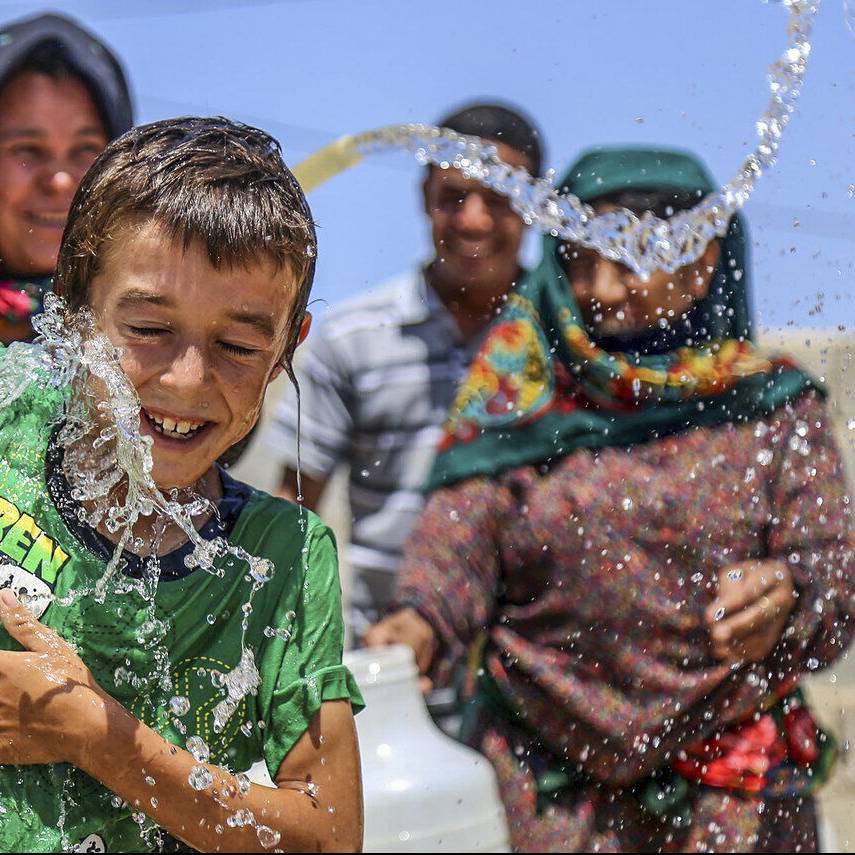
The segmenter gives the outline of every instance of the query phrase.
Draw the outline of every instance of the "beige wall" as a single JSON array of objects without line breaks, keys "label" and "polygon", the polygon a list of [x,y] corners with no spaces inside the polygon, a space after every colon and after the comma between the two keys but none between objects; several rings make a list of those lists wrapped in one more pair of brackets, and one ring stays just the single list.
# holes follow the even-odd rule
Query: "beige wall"
[{"label": "beige wall", "polygon": [[[761,331],[759,338],[761,345],[771,352],[780,352],[790,355],[826,383],[829,394],[828,402],[832,416],[836,435],[846,460],[850,484],[855,483],[855,410],[855,378],[852,374],[855,335],[825,330],[791,329],[772,329]],[[849,422],[854,428],[848,427]]]}]

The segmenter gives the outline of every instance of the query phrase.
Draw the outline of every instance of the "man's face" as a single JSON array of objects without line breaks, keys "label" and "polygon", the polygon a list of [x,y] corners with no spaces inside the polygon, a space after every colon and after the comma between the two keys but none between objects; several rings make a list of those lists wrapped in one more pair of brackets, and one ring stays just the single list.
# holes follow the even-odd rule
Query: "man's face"
[{"label": "man's face", "polygon": [[[512,210],[507,199],[485,188],[473,179],[465,178],[459,170],[452,168],[444,170],[432,166],[424,184],[425,209],[431,223],[436,263],[442,266],[442,278],[459,283],[463,287],[494,289],[497,283],[505,284],[513,279],[518,269],[518,255],[524,231],[524,223]],[[508,164],[530,169],[530,162],[526,155],[499,142],[496,146],[499,157]]]},{"label": "man's face", "polygon": [[[186,250],[151,221],[124,229],[106,253],[99,274],[90,285],[90,305],[101,329],[115,346],[122,348],[121,364],[141,399],[141,431],[153,439],[154,482],[161,488],[193,486],[224,452],[245,436],[256,422],[268,383],[278,375],[297,286],[288,270],[277,271],[272,261],[266,259],[246,267],[215,269],[209,262],[205,246],[193,241]],[[308,332],[308,316],[301,334]]]},{"label": "man's face", "polygon": [[0,267],[17,275],[46,275],[53,272],[71,200],[83,175],[107,143],[107,134],[87,87],[77,78],[55,79],[43,74],[26,72],[15,76],[0,91]]},{"label": "man's face", "polygon": [[[683,267],[672,273],[656,269],[646,281],[624,265],[603,258],[594,250],[567,244],[560,250],[570,284],[586,325],[599,335],[618,335],[644,331],[676,320],[708,292],[712,274],[718,262],[720,250],[718,240],[709,243],[703,255],[697,262]],[[597,214],[617,210],[616,205],[594,205]]]}]

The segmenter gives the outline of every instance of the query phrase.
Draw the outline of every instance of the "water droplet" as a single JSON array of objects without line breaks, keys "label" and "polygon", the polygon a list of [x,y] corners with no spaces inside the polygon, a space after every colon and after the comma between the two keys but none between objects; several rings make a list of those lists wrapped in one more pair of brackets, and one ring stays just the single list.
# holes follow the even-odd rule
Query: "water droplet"
[{"label": "water droplet", "polygon": [[265,825],[258,825],[256,831],[256,833],[259,841],[264,848],[271,848],[278,844],[281,836],[280,832],[276,831]]},{"label": "water droplet", "polygon": [[170,705],[173,715],[180,717],[186,715],[190,708],[190,702],[188,698],[184,696],[175,696],[170,699]]},{"label": "water droplet", "polygon": [[188,777],[188,782],[195,790],[200,791],[205,790],[211,787],[213,783],[213,777],[210,771],[204,766],[194,766],[191,771]]},{"label": "water droplet", "polygon": [[198,763],[207,763],[210,759],[210,752],[206,742],[200,737],[195,735],[187,738],[186,745],[187,749]]}]

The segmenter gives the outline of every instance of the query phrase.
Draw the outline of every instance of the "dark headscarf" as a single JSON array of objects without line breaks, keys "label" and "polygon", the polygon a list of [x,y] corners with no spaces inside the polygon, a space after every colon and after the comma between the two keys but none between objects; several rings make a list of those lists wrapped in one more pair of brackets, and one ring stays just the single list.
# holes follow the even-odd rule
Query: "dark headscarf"
[{"label": "dark headscarf", "polygon": [[[696,427],[741,421],[772,412],[816,383],[786,359],[767,360],[759,355],[750,341],[751,326],[747,292],[746,241],[739,217],[734,217],[723,240],[720,262],[712,277],[709,294],[692,310],[694,342],[669,352],[609,353],[591,342],[558,256],[561,239],[545,236],[542,262],[519,285],[494,323],[457,394],[427,487],[428,491],[475,475],[494,475],[511,467],[549,461],[581,448],[626,446]],[[691,154],[669,150],[632,148],[600,148],[584,154],[569,170],[562,185],[585,202],[628,189],[706,193],[714,188],[702,164]]]},{"label": "dark headscarf", "polygon": [[67,17],[51,13],[18,20],[0,27],[0,88],[42,47],[54,51],[87,86],[102,118],[109,139],[114,139],[129,129],[133,123],[133,111],[126,77],[118,60],[108,47],[89,32]]}]

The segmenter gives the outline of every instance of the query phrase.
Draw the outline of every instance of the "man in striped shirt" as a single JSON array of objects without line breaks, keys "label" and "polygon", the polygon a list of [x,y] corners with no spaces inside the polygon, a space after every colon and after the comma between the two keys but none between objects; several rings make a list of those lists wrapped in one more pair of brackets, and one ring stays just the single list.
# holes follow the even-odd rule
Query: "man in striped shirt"
[{"label": "man in striped shirt", "polygon": [[[453,169],[429,168],[423,185],[425,211],[430,222],[435,254],[432,260],[332,310],[309,338],[296,371],[301,391],[302,484],[305,504],[314,509],[333,470],[341,463],[349,464],[352,531],[347,556],[353,575],[348,615],[355,641],[382,615],[394,589],[395,575],[404,544],[423,507],[421,489],[433,459],[435,447],[458,384],[479,347],[482,333],[521,273],[518,256],[525,226],[506,200]],[[527,118],[503,105],[475,104],[444,118],[439,125],[494,142],[500,159],[539,175],[542,156],[539,132]],[[282,467],[280,495],[295,499],[297,396],[289,389],[262,441]]]}]

